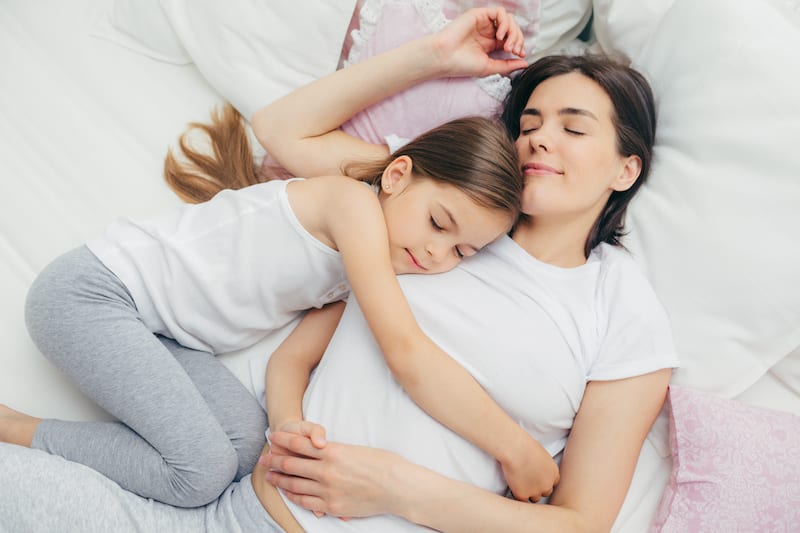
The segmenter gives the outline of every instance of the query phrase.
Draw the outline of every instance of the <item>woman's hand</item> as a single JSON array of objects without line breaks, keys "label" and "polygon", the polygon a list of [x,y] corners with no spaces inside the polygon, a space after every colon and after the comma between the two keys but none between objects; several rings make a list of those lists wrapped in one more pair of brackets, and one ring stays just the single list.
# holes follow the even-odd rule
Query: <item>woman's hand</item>
[{"label": "woman's hand", "polygon": [[433,36],[433,52],[439,62],[445,76],[484,76],[497,73],[506,75],[515,70],[527,67],[527,62],[522,59],[495,59],[488,54],[503,51],[521,58],[525,56],[523,34],[513,17],[501,7],[489,7],[472,9],[464,13]]},{"label": "woman's hand", "polygon": [[283,490],[289,500],[317,514],[328,514],[339,517],[359,517],[388,513],[397,514],[402,496],[402,482],[393,474],[403,459],[393,453],[377,449],[329,442],[322,450],[312,444],[309,438],[297,434],[278,431],[269,435],[272,448],[269,454],[262,456],[260,462],[268,467],[267,481]]}]

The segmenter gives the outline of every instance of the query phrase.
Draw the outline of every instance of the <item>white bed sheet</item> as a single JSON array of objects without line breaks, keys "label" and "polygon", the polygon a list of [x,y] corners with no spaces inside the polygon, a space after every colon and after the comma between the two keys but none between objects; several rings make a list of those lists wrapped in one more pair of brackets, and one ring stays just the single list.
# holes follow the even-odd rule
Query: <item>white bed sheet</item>
[{"label": "white bed sheet", "polygon": [[[0,401],[35,415],[71,419],[108,419],[108,415],[86,398],[38,353],[24,327],[23,307],[26,290],[36,275],[53,257],[92,238],[118,215],[149,215],[179,203],[160,177],[164,154],[190,120],[204,120],[212,106],[222,101],[192,65],[180,66],[150,59],[107,41],[89,36],[91,27],[107,5],[106,0],[6,0],[0,4],[0,134],[0,292]],[[666,419],[661,420],[643,449],[630,492],[614,531],[629,533],[646,532],[668,478],[671,463],[666,454]],[[768,374],[742,396],[747,402],[800,413],[797,396]],[[255,352],[273,349],[288,331],[288,327],[247,351],[223,356],[224,363],[250,388],[247,360]]]}]

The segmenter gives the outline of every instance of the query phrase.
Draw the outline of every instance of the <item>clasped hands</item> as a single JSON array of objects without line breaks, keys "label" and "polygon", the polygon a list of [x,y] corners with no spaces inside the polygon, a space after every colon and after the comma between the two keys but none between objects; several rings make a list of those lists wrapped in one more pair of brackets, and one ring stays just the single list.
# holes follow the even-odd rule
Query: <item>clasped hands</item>
[{"label": "clasped hands", "polygon": [[[407,461],[395,453],[367,447],[328,442],[325,437],[325,429],[317,424],[305,421],[289,421],[270,434],[271,451],[258,460],[268,468],[267,481],[282,490],[289,500],[321,516],[325,514],[341,517],[371,516],[384,513],[401,514]],[[558,467],[544,448],[533,438],[523,439],[509,447],[508,459],[500,462],[512,493],[518,500],[534,502],[545,496],[549,496],[559,479]]]}]

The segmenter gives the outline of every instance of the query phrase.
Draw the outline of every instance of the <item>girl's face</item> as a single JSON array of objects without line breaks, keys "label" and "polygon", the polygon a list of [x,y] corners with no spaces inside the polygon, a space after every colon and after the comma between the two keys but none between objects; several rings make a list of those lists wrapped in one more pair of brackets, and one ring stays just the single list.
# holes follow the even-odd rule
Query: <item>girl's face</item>
[{"label": "girl's face", "polygon": [[565,223],[583,219],[592,224],[599,215],[613,190],[625,190],[633,184],[640,171],[641,163],[637,156],[621,156],[617,149],[617,137],[612,118],[614,114],[611,100],[599,84],[579,73],[575,72],[550,78],[539,84],[531,95],[520,119],[520,133],[516,144],[526,181],[522,202],[522,211],[538,220]]},{"label": "girl's face", "polygon": [[452,270],[464,257],[472,255],[510,229],[512,222],[510,215],[498,209],[490,209],[476,204],[470,197],[454,186],[423,178],[415,177],[411,174],[410,158],[401,157],[391,164],[384,173],[380,197],[388,232],[392,265],[397,274],[433,274]]}]

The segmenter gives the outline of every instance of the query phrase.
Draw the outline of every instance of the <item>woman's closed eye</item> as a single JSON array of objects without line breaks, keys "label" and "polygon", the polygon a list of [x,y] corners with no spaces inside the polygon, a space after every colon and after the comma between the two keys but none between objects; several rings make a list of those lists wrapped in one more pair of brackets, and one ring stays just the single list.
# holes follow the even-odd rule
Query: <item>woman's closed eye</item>
[{"label": "woman's closed eye", "polygon": [[568,133],[572,135],[575,135],[580,136],[585,135],[585,132],[584,132],[570,128],[566,128],[565,126],[564,130]]},{"label": "woman's closed eye", "polygon": [[465,256],[464,252],[463,254],[462,252],[458,246],[454,247],[454,249],[456,254],[459,259],[463,259]]},{"label": "woman's closed eye", "polygon": [[432,216],[431,215],[430,220],[431,224],[434,229],[439,232],[444,231],[444,229],[441,225],[437,223],[436,219]]}]

